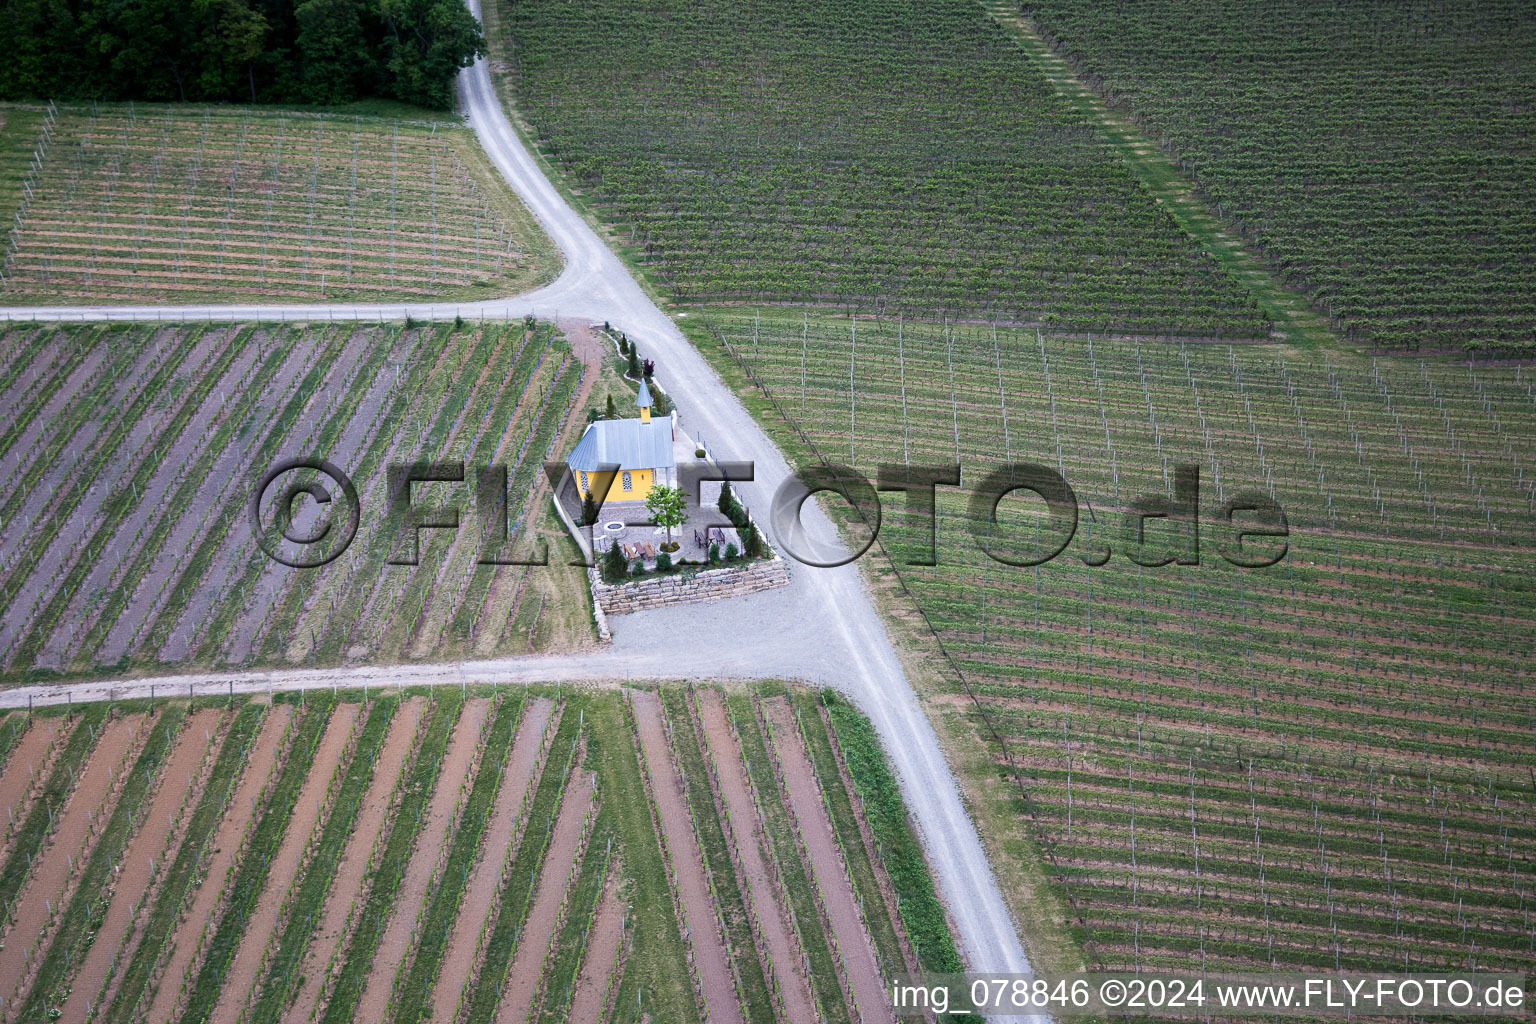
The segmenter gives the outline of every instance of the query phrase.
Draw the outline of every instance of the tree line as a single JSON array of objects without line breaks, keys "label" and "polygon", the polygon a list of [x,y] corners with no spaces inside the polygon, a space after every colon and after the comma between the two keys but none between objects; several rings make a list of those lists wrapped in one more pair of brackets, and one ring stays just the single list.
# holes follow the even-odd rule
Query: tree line
[{"label": "tree line", "polygon": [[480,27],[461,0],[0,0],[0,37],[7,40],[6,60],[0,62],[0,99],[44,98],[336,105],[374,96],[437,109],[452,108],[454,75],[485,51]]}]

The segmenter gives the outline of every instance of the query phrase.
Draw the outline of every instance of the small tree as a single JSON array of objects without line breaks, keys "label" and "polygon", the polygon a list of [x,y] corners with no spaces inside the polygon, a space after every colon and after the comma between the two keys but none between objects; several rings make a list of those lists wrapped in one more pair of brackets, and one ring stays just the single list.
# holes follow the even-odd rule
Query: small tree
[{"label": "small tree", "polygon": [[729,510],[734,499],[730,483],[728,480],[723,482],[717,503],[717,507],[722,514],[729,516]]},{"label": "small tree", "polygon": [[663,551],[657,554],[656,568],[658,572],[671,572],[673,568],[673,564],[670,553]]},{"label": "small tree", "polygon": [[654,377],[655,365],[652,360],[646,359],[643,363],[644,378],[649,381]]},{"label": "small tree", "polygon": [[617,413],[615,401],[613,395],[609,394],[607,397],[605,412],[606,419],[613,419],[617,418]]},{"label": "small tree", "polygon": [[720,559],[720,547],[717,541],[709,545],[707,556],[708,563],[717,563]]},{"label": "small tree", "polygon": [[593,494],[589,491],[584,497],[582,505],[582,517],[583,525],[596,525],[598,521],[599,509]]},{"label": "small tree", "polygon": [[757,558],[762,557],[763,547],[761,534],[755,525],[749,521],[746,525],[742,535],[745,555],[749,558]]},{"label": "small tree", "polygon": [[733,542],[727,544],[725,558],[728,561],[736,559],[738,556],[738,550],[736,544]]},{"label": "small tree", "polygon": [[632,345],[629,348],[628,357],[627,376],[633,379],[639,379],[641,375],[641,367],[636,347]]},{"label": "small tree", "polygon": [[629,565],[619,543],[617,541],[612,544],[604,558],[603,567],[603,574],[606,581],[612,583],[622,582],[629,572]]},{"label": "small tree", "polygon": [[647,509],[654,523],[665,528],[667,532],[667,545],[670,550],[672,544],[671,532],[674,528],[681,527],[687,518],[685,493],[679,488],[666,485],[659,485],[652,488],[646,500]]}]

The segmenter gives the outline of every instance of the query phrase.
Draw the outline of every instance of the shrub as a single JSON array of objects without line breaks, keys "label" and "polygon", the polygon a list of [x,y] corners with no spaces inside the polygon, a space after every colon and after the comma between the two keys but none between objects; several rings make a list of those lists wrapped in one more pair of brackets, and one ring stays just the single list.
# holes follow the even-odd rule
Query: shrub
[{"label": "shrub", "polygon": [[588,492],[583,499],[582,508],[582,521],[583,525],[594,525],[598,522],[599,511],[598,506],[592,494]]},{"label": "shrub", "polygon": [[463,329],[464,325],[463,319],[461,315],[456,315],[454,322],[454,329],[456,332]]},{"label": "shrub", "polygon": [[717,563],[720,558],[720,548],[718,542],[710,544],[708,549],[707,558],[708,562],[712,564]]},{"label": "shrub", "polygon": [[701,459],[707,456],[706,450],[701,447],[696,449],[695,453],[695,457]]},{"label": "shrub", "polygon": [[657,555],[656,570],[663,573],[672,571],[673,565],[671,555],[664,550]]},{"label": "shrub", "polygon": [[763,554],[763,544],[761,534],[755,525],[749,522],[744,529],[742,536],[745,554],[748,558],[760,558]]},{"label": "shrub", "polygon": [[606,582],[613,583],[621,582],[627,575],[629,571],[629,564],[619,544],[615,542],[605,555],[603,563],[603,576]]},{"label": "shrub", "polygon": [[736,543],[732,542],[727,544],[725,555],[725,559],[728,561],[736,559],[738,556],[738,551]]},{"label": "shrub", "polygon": [[606,401],[605,417],[609,419],[614,419],[618,417],[615,401],[613,396],[609,394]]},{"label": "shrub", "polygon": [[649,381],[653,378],[655,369],[654,361],[647,359],[643,361],[643,370],[645,379]]},{"label": "shrub", "polygon": [[730,514],[729,509],[734,500],[732,489],[729,480],[722,483],[720,495],[717,501],[717,506],[720,512],[729,517]]},{"label": "shrub", "polygon": [[645,571],[644,558],[637,558],[634,562],[631,568],[631,575],[635,577],[639,577],[643,575]]},{"label": "shrub", "polygon": [[641,368],[636,347],[631,345],[628,352],[628,357],[627,376],[633,379],[638,379],[641,374]]}]

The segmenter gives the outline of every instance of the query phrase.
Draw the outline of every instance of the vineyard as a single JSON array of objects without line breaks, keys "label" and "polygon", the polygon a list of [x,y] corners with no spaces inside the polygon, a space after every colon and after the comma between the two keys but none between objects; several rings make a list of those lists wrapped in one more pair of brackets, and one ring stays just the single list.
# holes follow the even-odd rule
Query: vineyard
[{"label": "vineyard", "polygon": [[1536,23],[1521,0],[1483,0],[1451,6],[1374,2],[1341,5],[1313,0],[1211,4],[1173,0],[1128,5],[1062,0],[1026,0],[1021,7],[1114,107],[1134,118],[1178,163],[1213,210],[1244,235],[1343,332],[1373,346],[1506,351],[1531,347],[1536,285],[1529,113],[1536,98]]},{"label": "vineyard", "polygon": [[[758,317],[724,310],[697,340],[735,357],[797,431],[784,439],[799,454],[904,477],[907,467],[962,463],[967,489],[1006,461],[1035,462],[1063,475],[1079,502],[1078,532],[1059,558],[1030,568],[987,559],[983,544],[1016,561],[1035,560],[1056,544],[1034,502],[1005,498],[994,525],[974,518],[965,492],[938,488],[936,567],[925,567],[929,532],[899,493],[886,494],[876,581],[927,619],[949,659],[948,676],[999,765],[1009,765],[1021,799],[1000,827],[1033,837],[1092,960],[1113,968],[1275,964],[1288,969],[1528,969],[1535,951],[1536,753],[1529,671],[1536,629],[1536,481],[1528,464],[1536,437],[1536,390],[1530,369],[1247,347],[1051,336],[984,325],[787,317],[781,308]],[[1221,556],[1233,549],[1222,505],[1245,491],[1276,499],[1290,524],[1286,558],[1269,568],[1237,569]],[[1199,465],[1199,564],[1158,564],[1190,555],[1187,524],[1148,520],[1143,538],[1126,514],[1145,495],[1179,504],[1178,465]]]},{"label": "vineyard", "polygon": [[208,1022],[415,1021],[581,1022],[688,1021],[892,1022],[882,989],[886,972],[958,966],[954,945],[870,724],[837,696],[767,684],[745,689],[578,690],[468,687],[342,697],[325,690],[253,700],[167,700],[14,712],[0,719],[0,797],[10,812],[0,839],[0,1020]]},{"label": "vineyard", "polygon": [[[550,514],[541,462],[575,443],[588,371],[554,326],[520,322],[469,325],[143,326],[15,327],[0,337],[0,474],[7,484],[0,511],[0,647],[7,680],[184,664],[219,666],[448,658],[563,647],[591,641],[583,575],[569,566],[560,523]],[[323,455],[355,480],[361,507],[359,532],[346,554],[318,570],[296,571],[271,560],[258,546],[244,507],[260,476],[285,457]],[[465,529],[423,531],[418,565],[390,564],[396,524],[386,515],[387,465],[398,462],[464,459],[466,483],[419,486],[424,501],[456,501],[464,508]],[[547,547],[551,566],[483,565],[473,486],[480,466],[506,465],[511,552],[522,560]]]},{"label": "vineyard", "polygon": [[394,301],[404,299],[483,299],[518,293],[552,278],[558,259],[532,217],[506,190],[468,130],[456,123],[268,111],[260,108],[170,106],[49,106],[41,108],[10,105],[0,109],[0,208],[10,214],[0,270],[0,297],[7,303],[183,303],[259,298],[265,301]]},{"label": "vineyard", "polygon": [[671,294],[688,300],[801,302],[908,311],[963,310],[1075,329],[1232,338],[1268,337],[1270,327],[1247,290],[1224,273],[1127,172],[1087,119],[1054,94],[1018,47],[970,0],[774,3],[746,7],[720,2],[686,7],[606,1],[581,7],[549,2],[486,4],[487,30],[512,62],[504,83],[541,144],[609,222],[612,236],[652,269]]}]

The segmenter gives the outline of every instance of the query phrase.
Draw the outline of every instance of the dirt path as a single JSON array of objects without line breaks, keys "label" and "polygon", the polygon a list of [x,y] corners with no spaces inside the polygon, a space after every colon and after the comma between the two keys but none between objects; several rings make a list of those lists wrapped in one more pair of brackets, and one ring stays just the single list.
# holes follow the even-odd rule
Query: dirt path
[{"label": "dirt path", "polygon": [[371,971],[353,1019],[368,1022],[384,1022],[397,972],[414,946],[416,924],[428,892],[436,876],[439,861],[451,827],[462,789],[470,784],[470,774],[490,705],[488,697],[468,700],[460,714],[448,746],[424,823],[395,896],[388,922],[376,950]]},{"label": "dirt path", "polygon": [[432,996],[432,1020],[446,1024],[454,1019],[462,991],[474,969],[478,942],[495,902],[501,876],[517,835],[520,813],[531,789],[543,752],[543,740],[554,709],[553,701],[542,697],[526,704],[492,809],[490,822],[482,841],[482,849],[463,894],[459,911],[448,941]]},{"label": "dirt path", "polygon": [[19,1005],[16,1001],[26,993],[15,991],[29,974],[29,966],[42,951],[39,947],[83,857],[88,855],[104,816],[112,810],[102,805],[114,791],[113,783],[127,754],[134,748],[145,723],[142,714],[118,718],[99,730],[97,741],[54,826],[53,832],[17,897],[12,927],[5,933],[0,951],[0,995],[4,995],[7,1009]]},{"label": "dirt path", "polygon": [[360,812],[337,867],[336,874],[299,973],[300,989],[283,1018],[286,1024],[304,1024],[315,1014],[327,978],[323,975],[346,938],[345,932],[368,873],[372,851],[381,837],[406,760],[413,747],[426,704],[425,698],[410,698],[399,707],[392,719]]},{"label": "dirt path", "polygon": [[0,774],[0,808],[4,809],[6,817],[0,827],[0,853],[5,852],[16,823],[22,821],[25,805],[36,775],[45,769],[46,763],[56,748],[55,739],[61,742],[67,737],[67,731],[59,729],[59,722],[34,718],[11,752]]},{"label": "dirt path", "polygon": [[758,841],[759,823],[739,750],[721,697],[713,691],[698,691],[699,706],[712,758],[717,770],[721,797],[727,809],[726,817],[736,854],[743,868],[750,896],[754,925],[771,958],[773,973],[788,1020],[809,1022],[820,1019],[802,968],[802,958],[798,943],[775,897],[776,883]]},{"label": "dirt path", "polygon": [[572,772],[556,821],[527,918],[521,929],[522,940],[518,944],[495,1019],[496,1024],[522,1024],[528,1017],[534,992],[538,987],[549,947],[554,940],[562,905],[577,853],[580,849],[588,813],[595,806],[591,773],[583,768]]},{"label": "dirt path", "polygon": [[128,943],[135,914],[167,852],[166,845],[195,777],[205,760],[213,737],[217,736],[222,712],[209,707],[195,712],[187,720],[175,744],[143,823],[126,850],[117,874],[107,915],[84,959],[63,1008],[62,1021],[87,1021],[115,960]]},{"label": "dirt path", "polygon": [[608,1000],[610,981],[618,961],[624,936],[625,906],[618,893],[619,864],[610,865],[609,877],[589,934],[584,958],[569,1011],[568,1021],[572,1024],[601,1024]]},{"label": "dirt path", "polygon": [[[183,981],[200,952],[200,938],[222,899],[228,874],[233,867],[260,796],[277,770],[277,753],[293,712],[293,705],[279,704],[268,711],[214,839],[208,858],[208,869],[170,942],[171,950],[166,964],[160,974],[147,1019],[158,1022],[170,1020],[180,1000]],[[189,841],[199,841],[200,837],[190,836]]]},{"label": "dirt path", "polygon": [[773,747],[781,760],[789,805],[811,863],[813,880],[822,899],[860,1018],[866,1024],[894,1024],[877,962],[862,924],[862,918],[821,793],[812,763],[804,747],[793,711],[782,697],[760,704],[771,726]]},{"label": "dirt path", "polygon": [[684,911],[686,938],[690,944],[703,995],[708,1020],[720,1024],[742,1020],[734,979],[718,926],[713,898],[688,811],[681,780],[671,759],[658,696],[650,691],[634,690],[631,695],[637,726],[670,860],[675,872],[678,895]]},{"label": "dirt path", "polygon": [[270,861],[262,891],[226,973],[226,979],[210,1018],[213,1024],[234,1024],[254,991],[283,907],[308,850],[314,830],[318,827],[333,780],[349,744],[362,703],[349,702],[336,705],[306,774],[279,848]]}]

